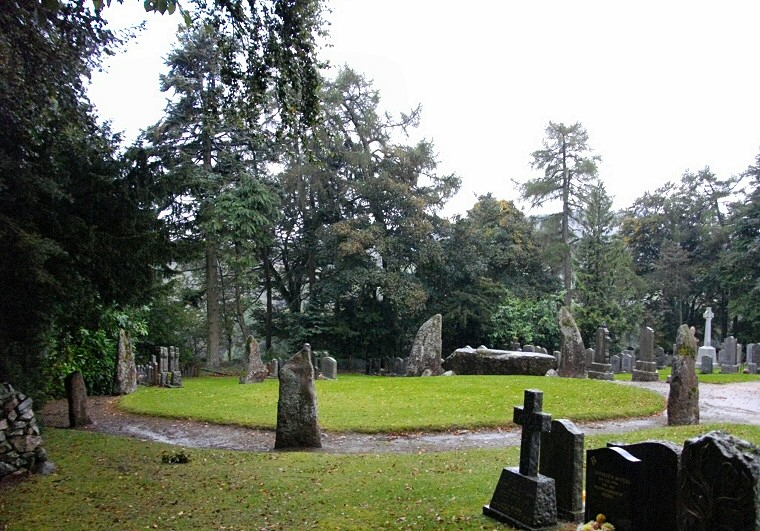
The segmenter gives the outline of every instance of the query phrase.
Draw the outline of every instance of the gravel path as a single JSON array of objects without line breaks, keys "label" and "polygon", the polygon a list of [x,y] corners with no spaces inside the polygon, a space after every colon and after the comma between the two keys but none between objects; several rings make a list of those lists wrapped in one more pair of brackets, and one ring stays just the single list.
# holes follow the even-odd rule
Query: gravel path
[{"label": "gravel path", "polygon": [[[88,412],[95,422],[83,430],[129,436],[141,439],[163,442],[193,448],[215,448],[233,450],[263,452],[272,451],[274,444],[274,431],[262,430],[137,415],[125,412],[117,408],[119,397],[89,397]],[[400,435],[343,433],[323,432],[321,452],[336,453],[426,452],[476,448],[500,448],[519,444],[520,433],[516,428],[497,430],[462,430],[440,433],[409,433]],[[718,385],[714,384],[700,384],[700,414],[702,422],[728,422],[760,425],[760,381],[756,382]],[[665,411],[653,417],[579,424],[579,428],[589,435],[633,432],[643,429],[665,426],[667,422]],[[68,427],[67,402],[63,400],[49,403],[43,410],[45,425],[55,427]],[[650,389],[667,396],[669,385],[663,382],[617,382],[621,385],[633,385]]]}]

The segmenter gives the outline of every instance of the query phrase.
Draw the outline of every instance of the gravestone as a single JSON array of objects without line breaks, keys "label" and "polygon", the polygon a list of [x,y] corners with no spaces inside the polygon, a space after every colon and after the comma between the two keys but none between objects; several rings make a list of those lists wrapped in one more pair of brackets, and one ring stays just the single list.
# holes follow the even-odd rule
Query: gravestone
[{"label": "gravestone", "polygon": [[169,347],[170,357],[170,377],[171,381],[170,383],[171,387],[175,387],[178,388],[183,386],[182,378],[182,374],[180,370],[180,355],[179,348],[174,346]]},{"label": "gravestone", "polygon": [[403,358],[397,357],[395,358],[394,359],[394,371],[393,371],[395,375],[400,375],[405,374],[405,363]]},{"label": "gravestone", "polygon": [[723,347],[719,354],[719,361],[722,373],[739,373],[738,343],[735,337],[730,336],[724,339]]},{"label": "gravestone", "polygon": [[613,373],[618,373],[622,372],[622,369],[621,358],[619,355],[615,354],[615,355],[610,356],[610,363],[611,369]]},{"label": "gravestone", "polygon": [[568,419],[558,419],[551,422],[551,431],[541,433],[540,463],[539,470],[541,474],[554,479],[557,508],[557,516],[561,519],[573,522],[580,522],[584,516],[583,503],[584,445],[584,434]]},{"label": "gravestone", "polygon": [[314,382],[314,369],[311,362],[311,349],[308,343],[303,346],[302,350],[290,358],[280,370],[279,381],[279,391],[275,445],[275,449],[308,448],[321,448],[321,434],[318,422],[317,398]]},{"label": "gravestone", "polygon": [[87,392],[83,376],[80,371],[75,371],[65,377],[64,381],[68,402],[69,426],[74,427],[83,426],[93,423],[87,412]]},{"label": "gravestone", "polygon": [[573,317],[569,310],[565,306],[561,306],[559,314],[559,321],[561,336],[561,352],[555,353],[558,363],[558,372],[560,376],[572,378],[586,378],[586,365],[585,348],[581,334]]},{"label": "gravestone", "polygon": [[135,391],[137,387],[137,369],[136,365],[129,333],[123,329],[119,329],[119,337],[116,367],[116,373],[114,383],[114,395],[124,395],[129,394]]},{"label": "gravestone", "polygon": [[699,385],[696,373],[696,341],[688,326],[684,324],[678,330],[675,348],[669,394],[667,404],[668,425],[684,425],[699,424]]},{"label": "gravestone", "polygon": [[620,447],[643,463],[643,509],[640,522],[642,530],[669,529],[676,530],[676,511],[678,484],[678,474],[682,447],[670,442],[652,441],[646,441],[639,443],[624,445],[614,443],[610,445]]},{"label": "gravestone", "polygon": [[275,358],[271,361],[272,370],[270,376],[274,378],[279,378],[279,373],[280,363],[279,359]]},{"label": "gravestone", "polygon": [[159,367],[160,377],[160,385],[165,387],[170,385],[169,377],[168,360],[168,347],[160,347]]},{"label": "gravestone", "polygon": [[611,447],[588,450],[586,462],[586,492],[585,521],[594,520],[598,514],[604,514],[609,522],[614,525],[616,531],[641,531],[649,528],[644,526],[646,509],[645,500],[644,467],[642,461],[620,447]]},{"label": "gravestone", "polygon": [[654,347],[654,354],[655,362],[657,363],[657,367],[663,367],[667,366],[666,359],[666,355],[664,349],[660,346]]},{"label": "gravestone", "polygon": [[678,529],[699,531],[718,530],[760,530],[760,448],[723,432],[715,431],[686,441],[682,452],[679,476],[679,497],[677,509]]},{"label": "gravestone", "polygon": [[585,351],[585,357],[586,369],[588,370],[591,366],[594,361],[594,349],[588,347]]},{"label": "gravestone", "polygon": [[531,345],[524,345],[522,349],[523,352],[536,352],[536,350],[535,346]]},{"label": "gravestone", "polygon": [[541,433],[551,430],[551,415],[542,412],[543,393],[539,390],[524,390],[524,406],[515,406],[513,421],[522,426],[520,457],[520,467],[504,467],[490,504],[483,507],[483,514],[508,524],[522,529],[535,530],[551,529],[556,525],[557,517],[554,479],[538,473]]},{"label": "gravestone", "polygon": [[594,352],[594,360],[588,371],[588,377],[592,379],[603,380],[614,380],[614,376],[611,365],[608,362],[609,357],[608,352],[609,332],[605,325],[601,325],[597,330],[596,335],[596,340]]},{"label": "gravestone", "polygon": [[639,338],[639,355],[636,361],[635,369],[633,370],[632,381],[659,381],[659,376],[657,369],[657,364],[655,360],[654,349],[654,332],[652,328],[646,327],[642,327]]},{"label": "gravestone", "polygon": [[245,354],[248,361],[248,366],[246,371],[240,375],[239,384],[261,383],[268,377],[268,371],[261,358],[260,346],[257,340],[251,335],[246,339],[245,350]]},{"label": "gravestone", "polygon": [[521,345],[518,341],[514,340],[510,343],[509,350],[512,351],[519,351],[523,350]]},{"label": "gravestone", "polygon": [[[702,356],[701,361],[701,372],[704,374],[713,374],[713,358],[707,354],[706,356]],[[701,352],[701,347],[700,350]]]},{"label": "gravestone", "polygon": [[707,307],[703,315],[705,322],[705,330],[703,346],[700,346],[697,355],[697,359],[700,365],[702,360],[705,356],[709,356],[712,361],[711,366],[715,364],[716,360],[716,351],[712,344],[712,320],[714,317],[711,307]]},{"label": "gravestone", "polygon": [[436,376],[440,375],[444,372],[441,365],[442,345],[442,318],[441,314],[436,314],[422,325],[418,331],[412,346],[407,365],[406,376],[421,376],[427,368]]},{"label": "gravestone", "polygon": [[633,369],[634,357],[632,351],[626,350],[621,353],[621,371],[627,373],[632,373]]},{"label": "gravestone", "polygon": [[749,363],[760,364],[760,344],[753,343],[748,344],[746,349],[747,353],[747,362]]},{"label": "gravestone", "polygon": [[322,360],[322,374],[324,378],[332,380],[337,380],[337,360],[330,356],[325,356]]}]

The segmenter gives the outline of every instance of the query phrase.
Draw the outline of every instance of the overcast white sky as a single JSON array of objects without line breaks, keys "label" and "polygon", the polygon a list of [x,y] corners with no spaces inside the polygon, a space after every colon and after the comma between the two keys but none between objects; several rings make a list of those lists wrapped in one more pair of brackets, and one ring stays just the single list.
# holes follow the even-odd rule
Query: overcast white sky
[{"label": "overcast white sky", "polygon": [[[581,1],[330,0],[330,45],[322,54],[335,66],[347,64],[375,82],[385,108],[396,113],[421,103],[423,110],[420,134],[434,142],[443,173],[457,173],[462,179],[462,189],[445,213],[466,213],[478,196],[490,192],[499,198],[518,199],[511,180],[523,181],[536,175],[529,166],[531,152],[540,148],[547,122],[582,123],[589,133],[589,144],[602,159],[600,174],[619,209],[630,205],[634,199],[689,170],[697,171],[707,166],[723,178],[746,170],[760,151],[760,70],[757,66],[760,56],[760,2],[640,1],[635,2]],[[158,74],[165,71],[162,60],[174,40],[173,33],[181,18],[145,14],[137,0],[125,0],[127,5],[114,4],[105,11],[114,26],[129,20],[148,20],[148,30],[111,62],[108,73],[94,76],[91,95],[103,118],[111,119],[116,130],[125,130],[129,139],[160,118],[165,98],[158,90]]]}]

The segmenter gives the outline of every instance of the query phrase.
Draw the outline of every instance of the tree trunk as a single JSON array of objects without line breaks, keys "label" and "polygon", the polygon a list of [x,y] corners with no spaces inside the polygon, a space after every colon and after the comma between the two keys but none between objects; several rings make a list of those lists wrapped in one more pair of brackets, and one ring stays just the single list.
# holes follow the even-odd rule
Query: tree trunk
[{"label": "tree trunk", "polygon": [[562,240],[565,247],[563,262],[563,269],[565,296],[565,306],[569,309],[572,303],[572,296],[571,292],[572,286],[572,271],[571,260],[572,256],[569,241],[569,195],[570,189],[569,174],[566,151],[567,145],[566,140],[563,135],[562,153],[563,175],[563,201],[562,224]]},{"label": "tree trunk", "polygon": [[265,339],[266,352],[270,352],[272,347],[272,324],[273,312],[272,289],[271,267],[269,257],[268,249],[265,249],[263,258],[265,275],[266,301]]},{"label": "tree trunk", "polygon": [[217,255],[216,248],[211,241],[207,240],[206,245],[206,283],[207,305],[207,362],[210,367],[218,367],[220,363],[221,313],[219,304],[220,294],[220,290],[217,265]]},{"label": "tree trunk", "polygon": [[79,370],[66,376],[65,381],[65,387],[68,401],[69,427],[77,427],[87,425],[93,423],[87,412],[87,395],[86,388],[82,373]]}]

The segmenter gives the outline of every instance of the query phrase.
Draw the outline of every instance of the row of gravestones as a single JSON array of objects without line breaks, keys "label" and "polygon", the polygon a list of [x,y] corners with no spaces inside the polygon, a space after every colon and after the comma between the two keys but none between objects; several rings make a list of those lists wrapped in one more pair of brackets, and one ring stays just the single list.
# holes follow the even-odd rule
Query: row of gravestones
[{"label": "row of gravestones", "polygon": [[704,530],[720,529],[740,531],[760,528],[760,449],[721,431],[686,441],[683,448],[670,442],[650,441],[628,445],[613,443],[606,447],[586,451],[585,504],[583,495],[584,463],[584,434],[569,420],[551,420],[550,415],[541,411],[542,391],[526,389],[524,406],[515,407],[515,422],[523,426],[519,467],[504,467],[490,504],[483,507],[484,514],[522,529],[549,529],[555,526],[558,518],[573,522],[593,520],[602,513],[617,531],[634,531],[659,529]]},{"label": "row of gravestones", "polygon": [[150,363],[136,365],[136,380],[138,384],[149,386],[176,387],[182,387],[182,373],[179,366],[180,357],[178,348],[173,346],[168,347],[160,347],[158,362],[155,355],[153,355]]}]

